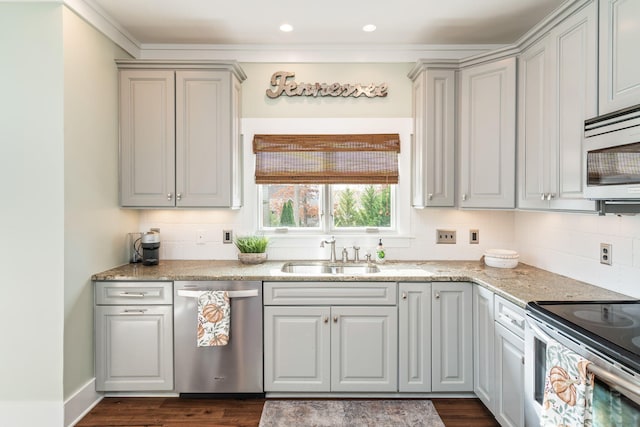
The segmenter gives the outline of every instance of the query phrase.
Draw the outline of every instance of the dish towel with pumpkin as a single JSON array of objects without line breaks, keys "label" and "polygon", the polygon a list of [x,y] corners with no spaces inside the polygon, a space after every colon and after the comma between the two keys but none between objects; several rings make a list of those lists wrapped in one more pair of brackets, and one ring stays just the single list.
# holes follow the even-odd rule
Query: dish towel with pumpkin
[{"label": "dish towel with pumpkin", "polygon": [[227,291],[204,291],[198,297],[197,347],[220,346],[228,344],[230,327],[230,301]]},{"label": "dish towel with pumpkin", "polygon": [[589,361],[551,339],[547,344],[546,355],[546,363],[547,369],[541,419],[541,427],[570,426],[574,427],[583,426],[592,427],[592,407],[594,383],[594,375],[587,371]]}]

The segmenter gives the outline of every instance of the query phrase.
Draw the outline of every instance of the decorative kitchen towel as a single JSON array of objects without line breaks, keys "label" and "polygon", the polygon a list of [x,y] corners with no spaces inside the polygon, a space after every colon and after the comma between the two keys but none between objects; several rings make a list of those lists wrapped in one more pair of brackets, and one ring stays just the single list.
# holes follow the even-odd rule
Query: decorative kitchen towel
[{"label": "decorative kitchen towel", "polygon": [[541,427],[578,426],[592,427],[592,408],[594,381],[594,375],[586,370],[590,362],[551,339],[547,344],[546,355],[546,363],[547,369],[541,419]]},{"label": "decorative kitchen towel", "polygon": [[206,291],[201,293],[198,298],[197,347],[218,346],[222,346],[228,344],[229,339],[230,321],[230,303],[227,291]]}]

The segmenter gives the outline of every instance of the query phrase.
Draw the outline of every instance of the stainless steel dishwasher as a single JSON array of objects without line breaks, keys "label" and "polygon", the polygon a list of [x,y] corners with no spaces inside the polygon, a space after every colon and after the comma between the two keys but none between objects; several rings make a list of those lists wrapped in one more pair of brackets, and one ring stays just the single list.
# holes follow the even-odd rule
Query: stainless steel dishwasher
[{"label": "stainless steel dishwasher", "polygon": [[[262,283],[258,282],[240,281],[180,281],[174,283],[174,338],[175,390],[181,394],[228,394],[235,393],[246,394],[263,393]],[[197,347],[197,304],[199,293],[210,290],[228,290],[231,305],[229,343],[223,346],[205,347]]]}]

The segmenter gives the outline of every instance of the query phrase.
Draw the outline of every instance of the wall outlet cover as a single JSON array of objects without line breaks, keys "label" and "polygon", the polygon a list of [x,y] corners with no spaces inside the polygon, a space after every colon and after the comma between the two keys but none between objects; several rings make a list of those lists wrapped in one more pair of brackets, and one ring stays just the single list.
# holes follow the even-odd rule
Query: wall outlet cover
[{"label": "wall outlet cover", "polygon": [[456,242],[456,232],[455,230],[451,230],[437,229],[436,232],[436,243],[439,244],[455,244]]}]

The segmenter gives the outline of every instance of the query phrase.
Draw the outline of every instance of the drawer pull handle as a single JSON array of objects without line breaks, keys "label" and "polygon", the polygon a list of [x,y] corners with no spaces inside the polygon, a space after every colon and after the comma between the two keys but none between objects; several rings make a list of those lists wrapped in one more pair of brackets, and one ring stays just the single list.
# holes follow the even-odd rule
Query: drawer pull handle
[{"label": "drawer pull handle", "polygon": [[145,297],[145,293],[143,292],[121,292],[120,295],[121,297],[138,298],[143,298]]},{"label": "drawer pull handle", "polygon": [[405,300],[407,299],[407,294],[408,293],[404,292],[402,294],[402,299]]},{"label": "drawer pull handle", "polygon": [[323,323],[328,323],[329,321],[329,320],[328,316],[325,316],[323,320],[325,322]]},{"label": "drawer pull handle", "polygon": [[125,315],[138,314],[142,314],[146,313],[147,309],[125,309],[121,314]]},{"label": "drawer pull handle", "polygon": [[512,317],[506,314],[500,314],[500,318],[520,328],[523,328],[523,320],[519,319],[512,318]]},{"label": "drawer pull handle", "polygon": [[336,314],[333,319],[334,323],[337,323],[338,321],[338,317]]}]

